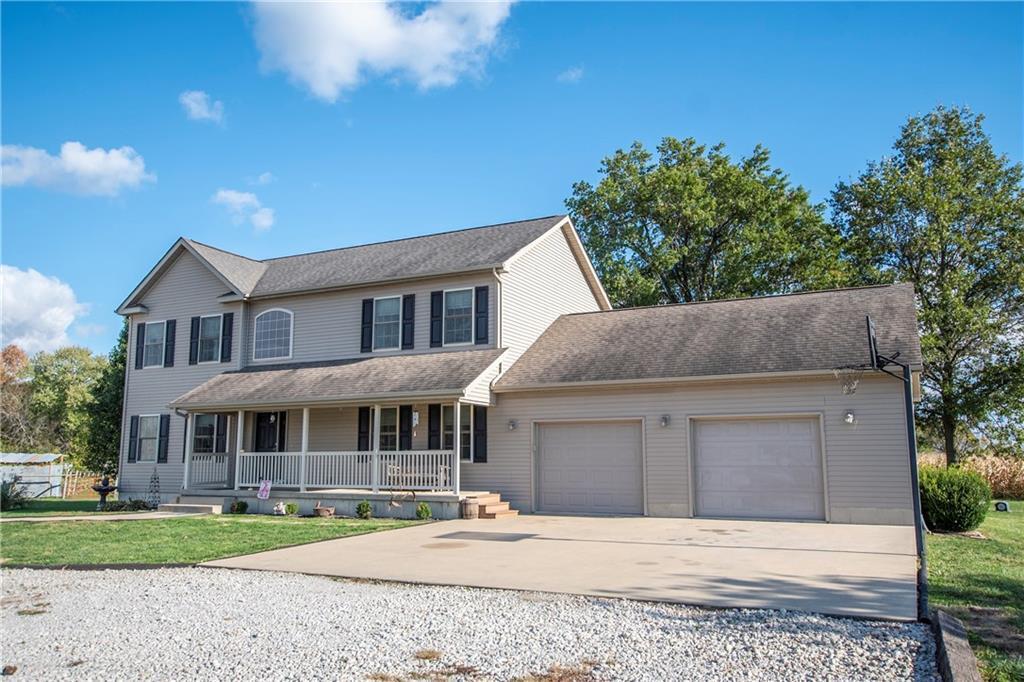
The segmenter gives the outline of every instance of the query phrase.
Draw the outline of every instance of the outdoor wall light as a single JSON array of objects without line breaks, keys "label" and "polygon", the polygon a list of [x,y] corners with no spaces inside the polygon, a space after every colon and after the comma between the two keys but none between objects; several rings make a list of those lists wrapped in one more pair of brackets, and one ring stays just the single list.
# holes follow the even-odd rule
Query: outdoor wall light
[{"label": "outdoor wall light", "polygon": [[844,418],[844,422],[848,424],[855,424],[857,420],[854,412],[851,410],[845,413]]},{"label": "outdoor wall light", "polygon": [[512,431],[516,430],[518,425],[516,420],[512,419],[511,418],[508,422],[508,431]]},{"label": "outdoor wall light", "polygon": [[665,414],[660,417],[660,427],[664,428],[668,427],[670,423],[670,415]]}]

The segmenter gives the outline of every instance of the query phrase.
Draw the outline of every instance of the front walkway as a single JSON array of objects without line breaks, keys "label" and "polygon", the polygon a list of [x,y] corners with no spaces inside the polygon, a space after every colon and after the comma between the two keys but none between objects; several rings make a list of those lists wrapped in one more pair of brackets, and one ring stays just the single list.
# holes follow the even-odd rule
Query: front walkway
[{"label": "front walkway", "polygon": [[498,520],[447,521],[209,562],[205,566],[279,571],[416,583],[460,585],[661,601],[710,606],[792,609],[840,615],[910,620],[916,616],[916,562],[912,527],[654,518],[606,518],[532,515]]}]

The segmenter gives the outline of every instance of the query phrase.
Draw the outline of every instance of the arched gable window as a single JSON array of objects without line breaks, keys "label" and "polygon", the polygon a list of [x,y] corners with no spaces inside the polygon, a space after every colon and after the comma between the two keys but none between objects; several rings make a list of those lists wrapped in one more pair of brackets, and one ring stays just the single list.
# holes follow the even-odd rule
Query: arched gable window
[{"label": "arched gable window", "polygon": [[292,354],[293,324],[293,315],[290,311],[283,309],[271,309],[258,314],[255,319],[254,342],[254,360],[281,359],[289,359]]}]

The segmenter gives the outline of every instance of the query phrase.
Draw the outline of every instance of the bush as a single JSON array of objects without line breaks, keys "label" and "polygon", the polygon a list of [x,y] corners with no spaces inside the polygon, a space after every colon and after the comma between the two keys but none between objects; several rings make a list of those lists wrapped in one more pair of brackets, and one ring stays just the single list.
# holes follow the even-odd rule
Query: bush
[{"label": "bush", "polygon": [[153,507],[144,500],[138,499],[120,500],[108,501],[101,511],[106,512],[142,511],[151,510]]},{"label": "bush", "polygon": [[246,514],[248,507],[248,503],[243,500],[234,500],[230,505],[229,509],[231,514]]},{"label": "bush", "polygon": [[24,488],[20,485],[17,477],[12,480],[4,481],[0,484],[0,511],[6,511],[26,507],[29,499],[26,497]]},{"label": "bush", "polygon": [[356,512],[357,516],[361,519],[370,519],[372,515],[372,506],[367,500],[363,500],[357,504],[356,508]]},{"label": "bush", "polygon": [[958,467],[948,468],[925,466],[919,471],[922,510],[927,526],[933,530],[959,532],[975,529],[983,522],[987,514],[991,500],[991,489],[981,474]]},{"label": "bush", "polygon": [[285,504],[285,510],[286,514],[291,515],[297,515],[299,510],[297,503],[290,502]]},{"label": "bush", "polygon": [[432,516],[432,512],[430,507],[428,503],[424,502],[420,502],[417,506],[416,511],[416,518],[420,520],[429,520]]}]

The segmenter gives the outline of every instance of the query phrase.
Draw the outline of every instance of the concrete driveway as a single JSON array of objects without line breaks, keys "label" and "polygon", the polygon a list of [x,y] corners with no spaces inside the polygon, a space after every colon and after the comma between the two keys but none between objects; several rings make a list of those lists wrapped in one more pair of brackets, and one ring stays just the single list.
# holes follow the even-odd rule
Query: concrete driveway
[{"label": "concrete driveway", "polygon": [[439,522],[209,562],[205,566],[292,572],[343,577],[579,594],[712,606],[788,609],[886,619],[915,619],[916,607],[914,538],[912,527],[657,518],[608,518],[530,515],[507,519]]}]

